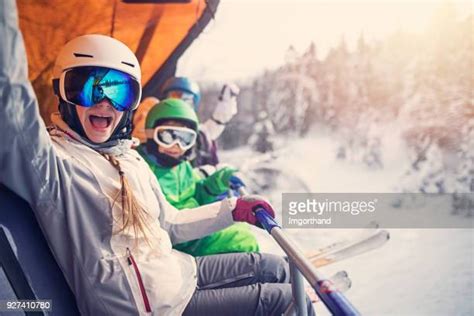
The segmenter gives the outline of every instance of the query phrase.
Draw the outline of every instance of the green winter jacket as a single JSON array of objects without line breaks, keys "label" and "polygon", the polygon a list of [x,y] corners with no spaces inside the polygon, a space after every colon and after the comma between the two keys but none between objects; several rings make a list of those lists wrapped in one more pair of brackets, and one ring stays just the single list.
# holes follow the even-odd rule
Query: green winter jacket
[{"label": "green winter jacket", "polygon": [[[146,161],[157,178],[164,194],[167,200],[178,209],[193,208],[214,202],[218,196],[228,191],[228,183],[224,183],[222,176],[225,172],[223,168],[206,178],[201,178],[193,169],[191,165],[188,161],[184,161],[172,168],[163,167],[158,164],[152,155],[148,154],[144,145],[140,145],[137,149],[140,154]],[[240,252],[256,252],[260,250],[256,238],[252,233],[248,224],[244,223],[236,223],[231,226],[200,239],[173,245],[174,248],[194,256],[200,256],[223,253]]]}]

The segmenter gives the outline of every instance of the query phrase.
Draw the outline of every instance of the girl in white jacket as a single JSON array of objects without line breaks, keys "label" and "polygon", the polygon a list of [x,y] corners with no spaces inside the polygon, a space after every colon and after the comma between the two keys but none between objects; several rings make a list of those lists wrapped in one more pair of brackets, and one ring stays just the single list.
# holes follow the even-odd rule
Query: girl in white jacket
[{"label": "girl in white jacket", "polygon": [[27,201],[33,209],[50,247],[75,296],[79,310],[86,315],[127,315],[150,314],[157,315],[204,314],[281,314],[289,305],[291,296],[287,263],[279,257],[261,254],[235,254],[195,258],[172,249],[171,245],[204,236],[238,221],[257,222],[251,210],[260,205],[273,214],[272,207],[259,197],[232,199],[179,213],[167,203],[156,179],[148,166],[131,146],[131,115],[141,98],[140,67],[134,54],[121,42],[103,35],[87,35],[79,37],[66,44],[59,54],[53,72],[53,85],[60,102],[60,113],[53,116],[49,135],[39,115],[36,96],[28,79],[25,50],[18,24],[15,0],[0,1],[0,96],[0,181]]}]

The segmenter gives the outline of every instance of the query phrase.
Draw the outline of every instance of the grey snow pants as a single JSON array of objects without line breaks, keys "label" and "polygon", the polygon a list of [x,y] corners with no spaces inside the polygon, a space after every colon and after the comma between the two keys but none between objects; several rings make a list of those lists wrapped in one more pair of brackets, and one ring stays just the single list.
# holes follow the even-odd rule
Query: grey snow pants
[{"label": "grey snow pants", "polygon": [[[289,268],[287,262],[283,257],[271,254],[253,253],[231,253],[225,254],[197,257],[197,268],[198,286],[183,314],[196,316],[221,315],[226,316],[241,315],[281,315],[286,311],[292,299]],[[312,304],[306,296],[308,315],[315,315]]]}]

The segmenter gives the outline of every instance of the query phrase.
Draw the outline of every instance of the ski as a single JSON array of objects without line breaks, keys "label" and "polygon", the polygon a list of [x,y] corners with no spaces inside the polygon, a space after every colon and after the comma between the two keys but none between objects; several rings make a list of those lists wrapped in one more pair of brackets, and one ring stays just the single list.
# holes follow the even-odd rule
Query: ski
[{"label": "ski", "polygon": [[306,253],[306,257],[310,259],[315,258],[324,254],[345,248],[350,245],[367,239],[376,234],[380,231],[378,222],[371,221],[368,226],[361,231],[354,235],[349,238],[339,240],[333,243],[323,247],[317,250],[308,252]]},{"label": "ski", "polygon": [[352,286],[352,282],[348,275],[348,274],[345,270],[341,270],[333,275],[329,279],[333,284],[339,291],[344,292],[348,291]]},{"label": "ski", "polygon": [[390,236],[389,232],[385,230],[379,230],[371,235],[360,239],[344,246],[337,247],[335,248],[308,258],[312,263],[316,267],[320,267],[352,257],[356,256],[374,249],[376,249],[382,246],[389,240]]}]

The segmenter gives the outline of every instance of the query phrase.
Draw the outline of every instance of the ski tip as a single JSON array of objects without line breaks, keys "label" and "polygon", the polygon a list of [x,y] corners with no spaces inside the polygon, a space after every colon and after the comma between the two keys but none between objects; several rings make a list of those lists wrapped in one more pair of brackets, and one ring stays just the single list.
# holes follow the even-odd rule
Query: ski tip
[{"label": "ski tip", "polygon": [[339,271],[332,276],[331,278],[344,278],[348,277],[348,274],[346,270],[341,270]]},{"label": "ski tip", "polygon": [[352,280],[349,278],[347,278],[347,289],[353,288],[352,287]]},{"label": "ski tip", "polygon": [[380,228],[380,224],[377,221],[373,220],[374,221],[370,221],[366,228],[376,229]]},{"label": "ski tip", "polygon": [[383,230],[379,232],[379,234],[384,236],[386,240],[389,240],[390,238],[390,232],[386,230]]}]

